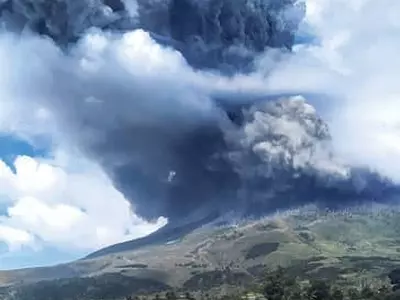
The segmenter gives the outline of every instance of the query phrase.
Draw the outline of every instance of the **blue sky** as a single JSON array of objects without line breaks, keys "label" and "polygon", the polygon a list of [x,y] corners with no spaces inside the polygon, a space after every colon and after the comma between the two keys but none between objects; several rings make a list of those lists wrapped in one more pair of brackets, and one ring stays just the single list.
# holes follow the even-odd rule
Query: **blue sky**
[{"label": "blue sky", "polygon": [[129,203],[115,188],[100,168],[83,158],[61,151],[54,151],[54,147],[34,147],[29,143],[14,136],[5,134],[0,137],[0,160],[5,163],[0,164],[0,269],[9,269],[48,265],[64,262],[80,258],[93,251],[108,245],[146,235],[164,225],[166,221],[161,218],[153,222],[147,222],[134,215]]},{"label": "blue sky", "polygon": [[42,147],[34,146],[27,142],[15,136],[7,134],[2,134],[0,137],[0,159],[3,161],[15,171],[14,166],[14,161],[16,157],[21,155],[25,155],[33,157],[46,157],[49,153],[45,146]]},{"label": "blue sky", "polygon": [[29,248],[21,251],[15,252],[8,252],[5,245],[1,246],[0,251],[6,254],[0,255],[1,262],[0,266],[2,270],[15,269],[24,268],[34,266],[43,266],[52,265],[74,260],[85,255],[85,252],[80,253],[78,252],[65,252],[59,249],[51,247],[44,247],[37,251]]},{"label": "blue sky", "polygon": [[[0,269],[5,269],[22,268],[33,265],[38,266],[59,263],[74,259],[79,255],[84,255],[84,252],[68,253],[52,247],[45,246],[38,251],[31,248],[20,249],[23,251],[9,252],[6,244],[0,244]],[[0,160],[4,161],[15,173],[14,160],[19,156],[24,155],[32,157],[46,157],[48,150],[44,147],[35,147],[27,142],[10,135],[0,135]],[[0,215],[3,215],[7,213],[7,205],[3,204],[0,208]]]},{"label": "blue sky", "polygon": [[[39,255],[29,248],[24,251],[13,252],[9,252],[6,244],[0,244],[0,269],[8,269],[25,267],[31,265],[44,265],[50,263],[57,263],[61,261],[71,259],[73,256],[61,252],[55,249],[46,248],[41,251]],[[35,157],[45,157],[47,153],[46,149],[34,147],[29,143],[11,135],[4,134],[0,136],[0,160],[4,161],[15,173],[14,163],[17,156],[24,155]],[[7,213],[7,204],[0,205],[0,215],[3,215]]]},{"label": "blue sky", "polygon": [[74,162],[65,161],[65,156],[57,159],[58,154],[51,153],[49,149],[33,147],[28,143],[10,136],[1,136],[0,141],[0,159],[5,162],[0,169],[0,241],[0,269],[7,269],[54,264],[79,258],[97,249],[108,245],[148,234],[165,224],[165,220],[161,219],[153,223],[146,222],[133,214],[130,205],[119,192],[115,190],[111,183],[99,168],[77,158],[73,157]]},{"label": "blue sky", "polygon": [[[9,134],[0,134],[0,160],[7,164],[7,166],[15,173],[14,161],[17,157],[21,155],[25,155],[33,157],[45,157],[47,153],[45,147],[34,147],[29,143]],[[7,205],[0,202],[0,215],[7,213]],[[5,246],[3,245],[3,251],[4,253]]]}]

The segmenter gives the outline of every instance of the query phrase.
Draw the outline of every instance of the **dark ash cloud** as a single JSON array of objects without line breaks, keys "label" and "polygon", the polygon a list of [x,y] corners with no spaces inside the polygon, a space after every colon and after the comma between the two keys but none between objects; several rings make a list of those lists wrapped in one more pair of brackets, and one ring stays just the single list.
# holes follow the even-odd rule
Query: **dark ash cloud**
[{"label": "dark ash cloud", "polygon": [[[291,49],[298,24],[304,16],[305,11],[304,4],[297,4],[297,0],[239,0],[235,1],[225,0],[138,0],[125,1],[131,5],[127,5],[121,0],[85,0],[79,1],[67,0],[59,1],[5,0],[0,6],[3,22],[8,28],[16,30],[28,27],[32,30],[51,37],[59,44],[64,46],[77,41],[91,27],[96,27],[104,30],[125,31],[141,28],[151,33],[158,42],[172,46],[181,51],[190,64],[198,68],[216,68],[233,73],[235,69],[240,68],[249,70],[254,55],[262,53],[267,47]],[[128,9],[135,2],[135,13]]]},{"label": "dark ash cloud", "polygon": [[[55,115],[62,131],[68,140],[101,165],[113,180],[115,185],[132,203],[136,213],[148,219],[166,216],[171,227],[234,211],[243,215],[257,215],[288,207],[314,202],[329,205],[367,200],[396,192],[390,182],[361,169],[355,169],[335,156],[328,127],[312,106],[297,97],[273,101],[254,101],[252,87],[246,87],[247,80],[259,75],[250,72],[254,57],[272,47],[288,53],[293,45],[295,31],[304,9],[293,0],[279,1],[270,0],[138,1],[136,14],[127,10],[121,1],[3,1],[2,20],[13,33],[24,27],[53,39],[49,40],[34,34],[25,34],[18,45],[27,51],[17,54],[26,58],[25,74],[15,73],[15,83],[34,81],[26,86],[22,93],[32,95]],[[250,74],[227,77],[225,72]]]}]

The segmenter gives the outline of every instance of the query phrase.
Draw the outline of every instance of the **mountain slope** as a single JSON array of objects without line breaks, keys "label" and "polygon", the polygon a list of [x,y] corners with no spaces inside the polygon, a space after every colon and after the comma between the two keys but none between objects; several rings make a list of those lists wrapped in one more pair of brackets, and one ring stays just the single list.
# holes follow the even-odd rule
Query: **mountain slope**
[{"label": "mountain slope", "polygon": [[[280,265],[290,269],[291,274],[346,281],[367,280],[372,277],[383,278],[393,269],[400,265],[400,241],[398,235],[400,227],[400,212],[396,209],[372,206],[360,208],[351,212],[327,213],[313,210],[297,211],[283,215],[278,215],[261,220],[245,222],[239,225],[218,227],[212,226],[205,226],[175,240],[162,244],[145,246],[138,249],[52,267],[1,272],[0,279],[2,286],[11,285],[19,289],[27,284],[45,280],[52,280],[62,278],[88,278],[81,281],[90,283],[89,278],[115,278],[119,277],[131,280],[143,289],[146,285],[151,289],[155,288],[180,287],[193,290],[208,288],[224,283],[237,284],[244,284],[251,278],[259,276],[265,268],[273,268]],[[58,281],[53,283],[56,287]]]}]

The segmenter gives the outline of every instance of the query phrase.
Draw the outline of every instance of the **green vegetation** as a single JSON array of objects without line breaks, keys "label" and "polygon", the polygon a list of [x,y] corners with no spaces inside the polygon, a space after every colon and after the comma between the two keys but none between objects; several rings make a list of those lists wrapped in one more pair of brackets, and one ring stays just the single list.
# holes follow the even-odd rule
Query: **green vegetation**
[{"label": "green vegetation", "polygon": [[281,268],[276,271],[267,275],[265,280],[260,284],[261,290],[261,298],[269,300],[388,300],[399,299],[388,285],[382,284],[375,286],[369,285],[358,287],[346,286],[322,280],[318,280],[302,281],[298,278],[294,278],[288,275],[284,269]]},{"label": "green vegetation", "polygon": [[0,293],[0,300],[101,300],[225,300],[396,300],[400,300],[400,293],[396,292],[400,270],[394,270],[389,274],[393,287],[379,280],[374,284],[366,284],[361,286],[347,285],[339,282],[310,279],[305,279],[294,275],[287,269],[279,268],[274,271],[268,272],[262,279],[250,281],[247,276],[245,281],[242,274],[236,274],[228,269],[200,274],[187,281],[183,288],[174,290],[170,287],[155,282],[142,279],[136,279],[119,275],[111,275],[94,278],[79,278],[40,283],[13,290],[3,289]]},{"label": "green vegetation", "polygon": [[142,264],[138,263],[136,264],[131,264],[119,266],[117,266],[117,268],[121,268],[125,269],[130,268],[143,269],[148,268],[148,265],[146,264]]},{"label": "green vegetation", "polygon": [[247,274],[243,272],[232,272],[229,267],[228,269],[220,270],[209,271],[194,275],[183,284],[183,288],[187,290],[208,290],[213,288],[217,288],[223,285],[238,286],[245,286],[251,282],[251,277]]},{"label": "green vegetation", "polygon": [[277,250],[279,246],[279,243],[275,242],[265,242],[267,243],[262,243],[255,245],[251,248],[248,251],[245,257],[247,259],[253,259],[262,256],[266,256]]},{"label": "green vegetation", "polygon": [[383,284],[373,285],[366,285],[357,287],[342,285],[322,280],[312,280],[306,281],[290,276],[285,269],[281,268],[277,270],[267,274],[263,280],[249,288],[242,289],[240,293],[236,292],[221,294],[215,293],[184,293],[168,292],[163,295],[159,294],[151,296],[143,296],[127,297],[126,300],[140,299],[141,300],[179,300],[177,299],[187,300],[197,299],[204,300],[400,300],[400,294],[393,290],[391,286]]},{"label": "green vegetation", "polygon": [[122,299],[128,295],[135,293],[154,292],[169,289],[168,285],[149,279],[141,279],[125,276],[118,274],[108,274],[89,278],[77,278],[63,279],[52,281],[44,281],[34,284],[24,285],[14,288],[6,288],[0,289],[0,300],[67,300],[118,299]]}]

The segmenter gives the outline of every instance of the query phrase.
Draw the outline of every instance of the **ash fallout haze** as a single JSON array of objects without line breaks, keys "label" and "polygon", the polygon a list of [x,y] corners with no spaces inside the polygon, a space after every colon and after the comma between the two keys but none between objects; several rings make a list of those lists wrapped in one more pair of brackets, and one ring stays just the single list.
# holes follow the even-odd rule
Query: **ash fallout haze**
[{"label": "ash fallout haze", "polygon": [[400,2],[395,0],[116,0],[0,0],[0,129],[2,136],[0,147],[9,148],[11,153],[1,154],[0,177],[0,269],[53,263],[78,258],[105,247],[99,254],[115,251],[112,245],[146,236],[148,241],[179,234],[213,221],[255,217],[312,203],[322,207],[337,208],[368,202],[398,202],[400,171],[400,64],[398,58],[400,23]]}]

